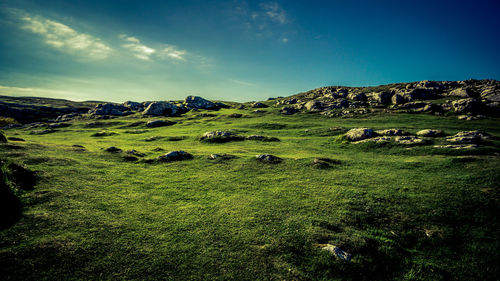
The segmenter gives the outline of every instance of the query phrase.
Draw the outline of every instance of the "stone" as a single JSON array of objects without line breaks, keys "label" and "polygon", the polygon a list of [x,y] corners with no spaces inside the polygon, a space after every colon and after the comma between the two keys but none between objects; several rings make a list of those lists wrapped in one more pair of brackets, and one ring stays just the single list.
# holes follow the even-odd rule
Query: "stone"
[{"label": "stone", "polygon": [[321,244],[319,245],[321,249],[322,250],[327,251],[329,252],[336,257],[342,260],[344,260],[348,262],[351,260],[352,256],[352,255],[344,251],[340,248],[334,245],[328,244]]},{"label": "stone", "polygon": [[473,97],[474,95],[473,91],[469,88],[458,88],[449,92],[448,96],[454,96],[466,98]]},{"label": "stone", "polygon": [[159,102],[153,102],[149,104],[149,105],[143,112],[144,115],[163,116],[176,116],[180,114],[181,110],[178,106],[172,103],[168,102],[161,101]]},{"label": "stone", "polygon": [[212,154],[207,158],[210,160],[227,160],[237,158],[233,155],[225,154]]},{"label": "stone", "polygon": [[336,164],[340,164],[340,161],[328,158],[322,157],[316,157],[318,158],[314,158],[312,163],[313,167],[320,169],[327,169],[332,167],[332,165]]},{"label": "stone", "polygon": [[353,142],[362,140],[374,137],[376,136],[376,133],[370,128],[356,128],[349,130],[345,135],[346,139],[349,141]]},{"label": "stone", "polygon": [[[24,142],[25,140],[21,138],[15,137],[9,137],[7,138],[9,141],[13,141]],[[1,135],[4,135],[0,133],[0,142],[5,142],[7,141],[3,141]]]},{"label": "stone", "polygon": [[398,93],[397,93],[393,95],[391,99],[392,104],[397,105],[402,104],[406,102],[407,102],[407,100],[402,94]]},{"label": "stone", "polygon": [[114,153],[117,153],[122,152],[122,149],[118,148],[114,146],[112,146],[105,149],[106,152]]},{"label": "stone", "polygon": [[347,97],[348,100],[359,101],[365,101],[366,99],[366,95],[362,93],[350,93]]},{"label": "stone", "polygon": [[424,140],[416,137],[414,136],[396,136],[394,140],[395,142],[400,144],[409,145],[420,144],[424,142]]},{"label": "stone", "polygon": [[462,99],[454,101],[452,103],[453,108],[456,113],[475,113],[480,111],[481,109],[481,103],[475,99],[473,98],[469,98],[465,99]]},{"label": "stone", "polygon": [[421,130],[416,133],[417,136],[426,137],[441,137],[445,135],[443,131],[441,130],[427,129],[423,129],[425,130]]},{"label": "stone", "polygon": [[184,102],[184,105],[189,109],[195,108],[198,109],[215,109],[219,108],[216,104],[201,97],[197,96],[187,96]]},{"label": "stone", "polygon": [[130,101],[127,101],[122,105],[129,109],[135,111],[143,111],[144,109],[144,105],[142,103]]},{"label": "stone", "polygon": [[282,159],[276,156],[269,154],[259,154],[261,155],[256,155],[256,159],[261,162],[274,164],[279,163],[283,160]]},{"label": "stone", "polygon": [[376,93],[372,93],[371,95],[372,99],[376,102],[384,105],[389,104],[391,103],[391,99],[393,95],[393,93],[389,92],[380,92]]},{"label": "stone", "polygon": [[436,145],[432,147],[437,148],[455,149],[459,150],[462,149],[475,149],[480,147],[479,145],[475,144],[461,144],[457,145]]},{"label": "stone", "polygon": [[392,139],[392,138],[387,136],[384,136],[380,137],[376,137],[362,140],[354,142],[353,143],[353,144],[357,144],[370,142],[377,143],[386,143],[391,141]]},{"label": "stone", "polygon": [[159,162],[160,161],[167,162],[175,161],[179,161],[191,159],[194,157],[191,154],[181,150],[179,151],[171,151],[163,155],[158,157]]},{"label": "stone", "polygon": [[151,128],[162,127],[166,126],[170,126],[175,124],[178,122],[175,122],[167,120],[151,120],[153,121],[149,121],[146,123],[146,127]]},{"label": "stone", "polygon": [[121,116],[126,115],[125,111],[129,111],[130,110],[126,107],[120,104],[106,103],[102,104],[98,104],[94,109],[89,110],[88,114],[95,115],[110,115]]},{"label": "stone", "polygon": [[400,136],[407,135],[408,133],[402,130],[393,128],[394,129],[390,129],[380,130],[375,131],[377,135],[386,136]]},{"label": "stone", "polygon": [[245,139],[245,138],[241,136],[229,131],[224,131],[219,130],[215,131],[206,132],[201,136],[200,140],[202,141],[211,142],[215,142],[220,143],[232,141],[241,141]]},{"label": "stone", "polygon": [[304,106],[307,110],[312,111],[316,111],[323,110],[324,108],[324,106],[322,102],[317,100],[310,100],[312,101],[308,101]]},{"label": "stone", "polygon": [[253,103],[249,106],[252,108],[266,108],[269,106],[260,102],[256,102],[254,103]]},{"label": "stone", "polygon": [[299,111],[295,108],[289,107],[283,107],[280,111],[281,114],[287,115],[291,115]]},{"label": "stone", "polygon": [[452,136],[446,138],[446,141],[454,143],[467,144],[475,144],[480,143],[489,139],[489,135],[481,131],[477,130],[473,131],[462,131]]}]

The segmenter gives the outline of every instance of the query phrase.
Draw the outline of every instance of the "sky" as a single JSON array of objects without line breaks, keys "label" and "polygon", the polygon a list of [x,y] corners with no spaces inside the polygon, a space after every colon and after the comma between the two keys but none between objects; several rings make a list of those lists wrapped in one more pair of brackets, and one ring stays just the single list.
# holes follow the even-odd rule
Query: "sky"
[{"label": "sky", "polygon": [[413,1],[397,0],[359,1],[355,0],[305,1],[185,0],[181,1],[77,0],[68,1],[58,0],[31,1],[27,0],[0,0],[0,95],[53,97],[80,101],[87,100],[115,101],[178,100],[192,94],[213,100],[240,101],[264,100],[270,97],[287,96],[322,86],[370,86],[392,83],[431,80],[500,79],[500,0],[452,1]]}]

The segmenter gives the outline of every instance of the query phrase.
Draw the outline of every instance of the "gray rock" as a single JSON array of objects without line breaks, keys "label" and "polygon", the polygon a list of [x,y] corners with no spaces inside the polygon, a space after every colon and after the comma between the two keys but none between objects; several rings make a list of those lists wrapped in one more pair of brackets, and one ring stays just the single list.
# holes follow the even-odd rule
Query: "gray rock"
[{"label": "gray rock", "polygon": [[210,160],[227,160],[237,158],[233,155],[225,154],[212,154],[207,158]]},{"label": "gray rock", "polygon": [[105,149],[106,152],[114,153],[117,153],[122,152],[122,149],[118,148],[114,146],[112,146]]},{"label": "gray rock", "polygon": [[393,93],[389,92],[380,92],[376,93],[372,93],[371,95],[371,98],[376,102],[384,105],[389,104],[391,103],[391,99],[393,95]]},{"label": "gray rock", "polygon": [[402,104],[406,102],[407,102],[407,100],[403,94],[397,93],[393,95],[391,99],[392,103],[392,104],[397,105]]},{"label": "gray rock", "polygon": [[266,108],[269,106],[260,102],[256,102],[250,105],[251,108]]},{"label": "gray rock", "polygon": [[384,136],[398,136],[407,135],[408,133],[402,130],[393,128],[393,129],[378,130],[374,132],[376,132],[376,134]]},{"label": "gray rock", "polygon": [[346,261],[350,261],[352,257],[352,255],[344,251],[340,248],[334,245],[329,244],[325,244],[320,246],[322,250],[330,252],[330,253],[338,258]]},{"label": "gray rock", "polygon": [[348,100],[359,101],[365,101],[366,99],[366,95],[362,93],[350,93],[347,97]]},{"label": "gray rock", "polygon": [[159,127],[170,126],[175,124],[178,122],[175,122],[167,120],[151,120],[153,121],[149,121],[146,123],[146,127],[153,128]]},{"label": "gray rock", "polygon": [[436,145],[432,147],[437,148],[455,149],[459,150],[462,149],[475,149],[480,147],[479,145],[475,144],[461,144],[457,145]]},{"label": "gray rock", "polygon": [[424,140],[416,137],[414,136],[396,136],[394,140],[395,142],[400,144],[409,145],[420,144],[424,142]]},{"label": "gray rock", "polygon": [[181,150],[179,151],[171,151],[163,155],[158,157],[159,162],[160,161],[167,162],[175,161],[179,161],[191,159],[194,157],[191,154]]},{"label": "gray rock", "polygon": [[270,137],[259,135],[251,135],[244,138],[247,140],[267,141],[266,142],[280,141],[279,139],[274,137]]},{"label": "gray rock", "polygon": [[307,110],[312,111],[319,111],[324,109],[324,106],[322,102],[317,100],[310,100],[312,101],[308,101],[304,106]]},{"label": "gray rock", "polygon": [[376,133],[370,128],[356,128],[349,130],[345,135],[347,140],[353,142],[362,140],[374,137],[376,136]]},{"label": "gray rock", "polygon": [[180,114],[181,110],[178,106],[172,103],[168,102],[161,101],[159,102],[153,102],[149,104],[149,105],[143,112],[144,115],[163,116],[175,116],[179,114]]},{"label": "gray rock", "polygon": [[425,130],[421,130],[416,133],[417,136],[426,137],[441,137],[445,135],[443,131],[441,130],[427,129],[423,129]]},{"label": "gray rock", "polygon": [[270,163],[272,164],[279,163],[283,160],[282,159],[276,156],[269,154],[259,154],[261,155],[257,155],[256,158],[257,160],[266,163]]},{"label": "gray rock", "polygon": [[450,96],[454,96],[466,98],[472,97],[474,96],[474,92],[469,88],[458,88],[451,91],[446,95]]},{"label": "gray rock", "polygon": [[287,115],[291,115],[299,111],[295,108],[289,107],[283,107],[280,111],[281,114]]},{"label": "gray rock", "polygon": [[187,108],[190,109],[194,108],[199,109],[215,109],[219,107],[214,103],[203,98],[198,96],[189,96],[185,99],[184,103]]},{"label": "gray rock", "polygon": [[128,114],[125,112],[129,112],[129,109],[121,104],[106,103],[104,104],[99,104],[93,109],[89,110],[88,114],[95,115],[107,115],[122,116]]},{"label": "gray rock", "polygon": [[480,111],[481,109],[481,103],[475,99],[473,98],[466,98],[468,99],[463,99],[457,100],[452,102],[452,105],[456,113],[475,113]]},{"label": "gray rock", "polygon": [[245,139],[243,136],[241,136],[229,131],[225,131],[217,130],[218,131],[213,131],[207,132],[202,135],[200,139],[201,141],[212,142],[216,142],[220,143],[232,141],[241,141]]},{"label": "gray rock", "polygon": [[131,110],[136,111],[143,111],[144,109],[144,104],[142,103],[130,101],[126,101],[123,105]]},{"label": "gray rock", "polygon": [[481,131],[477,130],[473,131],[465,131],[459,132],[456,134],[452,136],[446,138],[446,141],[454,143],[467,144],[475,144],[480,143],[489,139],[489,135]]},{"label": "gray rock", "polygon": [[392,138],[387,136],[384,136],[380,137],[376,137],[362,140],[354,142],[353,143],[353,144],[357,144],[370,142],[377,143],[384,143],[389,142],[393,139]]}]

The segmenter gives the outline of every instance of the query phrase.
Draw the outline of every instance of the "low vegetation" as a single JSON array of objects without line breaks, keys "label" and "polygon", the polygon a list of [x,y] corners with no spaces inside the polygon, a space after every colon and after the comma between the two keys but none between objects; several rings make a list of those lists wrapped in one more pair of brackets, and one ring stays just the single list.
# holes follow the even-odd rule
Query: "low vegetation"
[{"label": "low vegetation", "polygon": [[[2,162],[1,187],[2,211],[9,218],[0,234],[0,274],[3,280],[259,280],[497,280],[500,275],[499,213],[500,209],[500,130],[498,117],[464,121],[453,116],[376,112],[348,118],[334,118],[303,112],[285,116],[275,107],[260,108],[265,114],[255,113],[253,108],[238,109],[234,106],[216,111],[190,111],[180,116],[160,118],[177,123],[169,126],[148,128],[146,123],[157,118],[134,114],[98,121],[99,126],[89,126],[90,120],[78,119],[68,121],[72,125],[47,134],[32,134],[33,129],[28,126],[6,129],[5,136],[23,140],[0,144],[0,157],[13,163]],[[397,127],[412,136],[423,129],[438,129],[447,133],[417,145],[409,145],[393,141],[352,143],[345,134],[352,128],[369,128],[376,132]],[[459,132],[479,130],[488,134],[488,140],[470,149],[438,147],[449,144],[446,138]],[[33,171],[29,189],[10,181],[16,166]],[[235,141],[199,141],[206,132],[231,132],[227,137],[241,136]],[[349,255],[349,261],[324,249],[333,245]],[[253,134],[280,141],[251,141],[244,138]],[[171,155],[191,155],[174,161],[163,161]],[[229,118],[235,114],[242,114],[246,118]]]}]

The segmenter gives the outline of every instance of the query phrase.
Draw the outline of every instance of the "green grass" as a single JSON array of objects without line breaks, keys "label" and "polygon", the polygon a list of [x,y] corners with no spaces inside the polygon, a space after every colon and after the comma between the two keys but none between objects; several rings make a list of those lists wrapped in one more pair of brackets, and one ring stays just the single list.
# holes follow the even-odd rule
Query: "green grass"
[{"label": "green grass", "polygon": [[[499,200],[500,164],[497,138],[477,152],[436,149],[428,146],[407,147],[396,145],[356,145],[343,143],[339,135],[352,127],[370,127],[374,129],[399,128],[413,133],[426,128],[441,129],[450,134],[465,130],[480,129],[500,138],[499,119],[467,121],[421,114],[368,115],[361,118],[328,118],[313,114],[280,115],[277,108],[265,108],[266,114],[256,114],[249,110],[223,109],[216,112],[191,112],[182,117],[166,118],[179,123],[169,127],[147,129],[144,124],[131,128],[126,125],[142,120],[135,116],[98,121],[104,123],[94,128],[85,124],[92,121],[74,121],[72,126],[44,135],[31,135],[28,129],[9,129],[4,134],[27,140],[0,146],[0,155],[38,172],[40,179],[34,190],[17,193],[24,205],[23,217],[17,224],[0,232],[0,273],[3,280],[345,280],[497,280],[499,275]],[[184,150],[194,155],[194,159],[178,162],[149,164],[123,161],[123,155],[104,152],[109,146],[146,153],[145,158],[152,159],[171,150]],[[247,141],[222,143],[201,143],[198,138],[206,131],[229,129],[243,135],[256,134],[279,138],[280,142]],[[315,247],[317,243],[333,243],[354,256],[350,262],[342,261]],[[280,164],[266,164],[255,161],[255,154],[271,153],[284,159]],[[336,161],[329,169],[319,169],[312,164],[315,157],[325,157]],[[206,159],[212,153],[236,155],[234,159],[219,161]],[[249,117],[234,119],[227,115],[241,113]],[[115,134],[94,135],[104,130]],[[84,145],[85,151],[75,148],[75,144]],[[154,136],[162,137],[152,141],[144,140]],[[202,117],[201,113],[211,113],[217,115]]]}]

